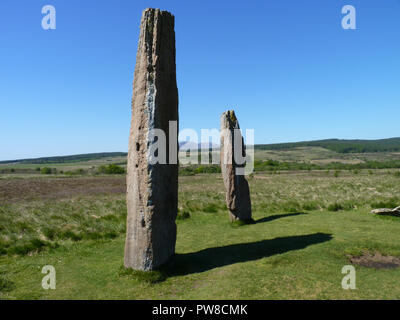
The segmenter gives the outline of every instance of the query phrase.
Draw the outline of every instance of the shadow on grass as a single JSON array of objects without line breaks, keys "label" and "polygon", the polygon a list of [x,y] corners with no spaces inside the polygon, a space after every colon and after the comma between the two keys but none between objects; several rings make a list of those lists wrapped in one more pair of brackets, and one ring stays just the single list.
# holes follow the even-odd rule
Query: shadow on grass
[{"label": "shadow on grass", "polygon": [[200,251],[186,254],[176,254],[175,259],[174,266],[167,269],[168,276],[183,275],[202,272],[216,268],[236,263],[251,261],[278,254],[284,253],[289,251],[302,249],[314,244],[322,243],[332,239],[332,234],[316,233],[307,235],[283,237],[255,242],[239,244],[235,244],[221,247],[208,248]]},{"label": "shadow on grass", "polygon": [[291,217],[299,215],[304,215],[308,213],[302,212],[298,212],[296,213],[292,213],[280,214],[269,216],[256,220],[255,223],[259,223],[268,222],[278,219],[287,217]]}]

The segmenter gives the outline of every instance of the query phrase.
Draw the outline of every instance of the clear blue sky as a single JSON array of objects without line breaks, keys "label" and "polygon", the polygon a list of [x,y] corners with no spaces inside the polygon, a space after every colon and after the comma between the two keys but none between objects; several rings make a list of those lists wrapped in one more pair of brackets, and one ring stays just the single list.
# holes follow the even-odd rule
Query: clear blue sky
[{"label": "clear blue sky", "polygon": [[[24,0],[1,0],[0,5],[0,112],[1,116],[0,137],[0,160],[32,157],[113,151],[127,151],[133,77],[141,13],[148,6],[173,12],[176,21],[177,77],[179,92],[180,128],[219,128],[219,115],[227,109],[235,108],[242,128],[255,128],[255,143],[271,143],[330,138],[354,138],[373,139],[399,136],[400,102],[400,0],[325,1],[317,0],[243,1],[221,0],[165,0],[159,1],[123,0]],[[357,13],[357,30],[343,30],[341,26],[341,8],[348,3],[356,7]],[[44,31],[41,27],[42,5],[52,4],[56,8],[57,30]]]}]

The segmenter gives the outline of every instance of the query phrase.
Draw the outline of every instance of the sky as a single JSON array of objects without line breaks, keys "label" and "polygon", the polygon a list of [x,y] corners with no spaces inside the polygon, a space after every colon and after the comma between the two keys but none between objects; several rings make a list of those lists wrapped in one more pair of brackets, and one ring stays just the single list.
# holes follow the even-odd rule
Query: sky
[{"label": "sky", "polygon": [[[242,129],[254,129],[255,143],[275,143],[334,138],[347,139],[379,139],[399,136],[400,102],[400,0],[328,0],[235,1],[231,0],[165,0],[159,1],[125,0],[1,0],[0,6],[0,160],[4,160],[98,152],[127,151],[130,125],[132,88],[140,21],[143,10],[148,7],[171,11],[175,17],[177,78],[179,97],[180,129],[191,128],[196,130],[218,128],[220,115],[228,109],[234,109]],[[53,5],[56,10],[56,30],[44,30],[41,26],[43,5]],[[352,5],[356,10],[356,30],[342,29],[343,5]]]}]

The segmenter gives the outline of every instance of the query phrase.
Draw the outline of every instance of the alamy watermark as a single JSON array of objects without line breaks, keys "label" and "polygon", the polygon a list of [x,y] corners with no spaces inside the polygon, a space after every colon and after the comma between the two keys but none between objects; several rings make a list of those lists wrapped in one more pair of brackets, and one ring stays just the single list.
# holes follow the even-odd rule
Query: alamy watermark
[{"label": "alamy watermark", "polygon": [[46,290],[51,289],[55,290],[56,288],[56,271],[53,265],[47,265],[43,267],[41,272],[42,274],[46,274],[47,275],[43,277],[42,282],[42,288]]},{"label": "alamy watermark", "polygon": [[56,28],[56,10],[54,6],[50,5],[46,5],[44,6],[43,6],[41,11],[45,16],[42,18],[41,23],[43,29],[46,30],[55,30]]},{"label": "alamy watermark", "polygon": [[356,28],[356,10],[354,6],[350,5],[344,5],[342,9],[342,14],[346,14],[345,15],[342,19],[341,24],[342,24],[342,28],[346,30],[349,29],[355,30]]},{"label": "alamy watermark", "polygon": [[[45,16],[42,17],[41,23],[43,30],[56,30],[56,8],[52,5],[46,5],[42,7],[41,11]],[[341,24],[343,29],[349,29],[356,30],[356,8],[352,5],[346,5],[342,7],[341,13],[345,15],[342,19]]]},{"label": "alamy watermark", "polygon": [[[245,139],[242,138],[242,133],[241,129],[225,129],[221,131],[217,129],[200,129],[200,139],[196,130],[188,128],[181,130],[178,135],[177,121],[170,121],[168,135],[161,129],[150,129],[147,135],[148,146],[147,155],[147,160],[151,165],[160,164],[177,164],[178,162],[183,165],[194,164],[220,164],[229,165],[234,164],[236,167],[236,175],[247,175],[252,173],[254,168],[254,129],[245,129]],[[219,145],[221,137],[224,137],[226,143],[230,143],[234,150],[225,147],[220,150]],[[178,146],[178,141],[181,141],[180,146]],[[167,144],[167,136],[170,138]]]},{"label": "alamy watermark", "polygon": [[343,277],[341,284],[343,289],[345,290],[352,289],[350,290],[355,290],[356,288],[356,271],[354,266],[350,265],[344,265],[342,269],[342,274],[346,274],[347,275]]}]

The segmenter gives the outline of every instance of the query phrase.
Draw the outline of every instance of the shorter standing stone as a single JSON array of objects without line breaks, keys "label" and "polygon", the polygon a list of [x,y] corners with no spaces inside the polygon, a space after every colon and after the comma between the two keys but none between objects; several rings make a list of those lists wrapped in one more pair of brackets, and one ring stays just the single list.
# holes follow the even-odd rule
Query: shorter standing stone
[{"label": "shorter standing stone", "polygon": [[[221,148],[220,152],[221,164],[221,170],[224,183],[226,190],[226,200],[227,206],[230,212],[230,220],[234,221],[238,220],[247,222],[251,221],[251,205],[249,185],[244,175],[244,170],[245,163],[241,164],[237,164],[234,157],[235,153],[235,145],[240,146],[241,150],[237,150],[238,154],[244,157],[246,156],[245,148],[238,121],[233,110],[230,110],[223,113],[221,117]],[[235,144],[234,137],[239,141]],[[241,169],[241,174],[239,174],[237,169]]]}]

